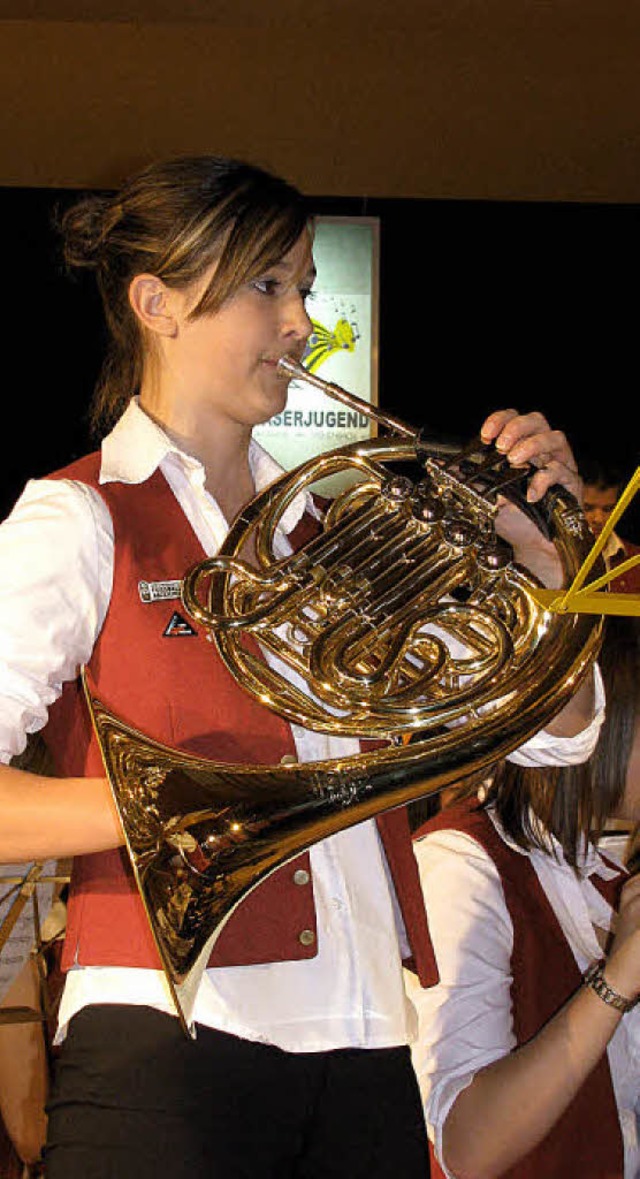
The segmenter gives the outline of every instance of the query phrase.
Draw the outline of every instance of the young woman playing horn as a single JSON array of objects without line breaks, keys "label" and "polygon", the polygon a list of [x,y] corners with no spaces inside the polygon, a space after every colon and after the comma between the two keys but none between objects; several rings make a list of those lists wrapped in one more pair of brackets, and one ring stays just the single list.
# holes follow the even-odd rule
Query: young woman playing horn
[{"label": "young woman playing horn", "polygon": [[440,978],[438,986],[422,993],[409,985],[420,1014],[420,1031],[414,1054],[435,1154],[434,1175],[481,1179],[507,1174],[514,1179],[564,1179],[571,1174],[586,1179],[634,1179],[640,1172],[640,1007],[632,1009],[640,993],[640,878],[629,876],[597,848],[607,820],[622,819],[632,828],[640,819],[640,626],[637,619],[610,617],[600,660],[607,698],[607,713],[594,756],[583,765],[539,770],[503,763],[479,798],[468,794],[445,808],[416,834],[416,849]]},{"label": "young woman playing horn", "polygon": [[[122,847],[123,837],[76,680],[79,665],[88,664],[101,700],[133,726],[169,745],[223,761],[273,764],[286,757],[307,761],[357,752],[356,744],[294,728],[249,701],[192,627],[171,627],[175,601],[141,602],[138,581],[169,582],[219,547],[236,512],[279,471],[252,438],[252,427],[284,409],[288,384],[276,367],[283,353],[300,359],[311,327],[305,304],[314,278],[309,208],[295,188],[251,165],[206,157],[152,165],[111,197],[91,196],[69,211],[63,225],[68,263],[95,270],[112,342],[97,396],[98,414],[112,426],[99,453],[30,486],[0,531],[0,558],[10,562],[11,578],[0,579],[3,645],[1,750],[5,763],[22,748],[26,734],[43,728],[61,777],[49,780],[4,766],[0,775],[0,857],[8,861],[75,855],[64,966],[69,970],[60,1011],[60,1055],[49,1110],[48,1179],[111,1176],[323,1176],[425,1176],[427,1164],[424,1124],[408,1050],[413,1014],[404,992],[401,960],[411,952],[426,982],[429,978],[428,941],[406,816],[401,811],[331,837],[269,879],[239,909],[224,929],[198,991],[195,1010],[197,1040],[191,1044],[179,1027]],[[530,461],[539,468],[530,484],[533,499],[555,481],[580,489],[569,445],[540,415],[503,411],[488,418],[483,431],[515,463]],[[586,686],[535,747],[574,761],[587,755],[595,737],[590,688]],[[548,549],[515,520],[504,525],[545,579],[555,571]],[[308,507],[304,498],[292,505],[277,543],[285,554]]]}]

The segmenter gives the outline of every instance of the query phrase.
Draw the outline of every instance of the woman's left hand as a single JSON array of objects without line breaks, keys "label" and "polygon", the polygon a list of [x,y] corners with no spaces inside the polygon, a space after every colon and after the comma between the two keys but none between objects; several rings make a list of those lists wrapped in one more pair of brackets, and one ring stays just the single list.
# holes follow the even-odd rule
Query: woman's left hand
[{"label": "woman's left hand", "polygon": [[481,437],[484,442],[493,442],[500,453],[504,455],[514,467],[530,464],[538,469],[530,481],[527,493],[528,502],[537,502],[553,484],[562,484],[581,501],[582,493],[582,482],[578,473],[576,462],[566,436],[561,431],[552,429],[543,415],[538,412],[519,414],[515,409],[496,411],[488,417],[481,428]]},{"label": "woman's left hand", "polygon": [[[481,434],[483,442],[493,442],[497,449],[514,468],[530,465],[536,469],[529,482],[527,490],[527,499],[531,504],[538,501],[553,484],[563,484],[581,503],[582,493],[582,481],[578,473],[576,462],[566,436],[561,431],[552,429],[543,415],[538,412],[520,414],[515,410],[509,409],[493,412],[482,425]],[[561,567],[555,548],[542,534],[528,517],[511,503],[500,499],[501,506],[496,521],[496,529],[513,547],[516,558],[534,573],[547,586],[558,586],[561,582]]]}]

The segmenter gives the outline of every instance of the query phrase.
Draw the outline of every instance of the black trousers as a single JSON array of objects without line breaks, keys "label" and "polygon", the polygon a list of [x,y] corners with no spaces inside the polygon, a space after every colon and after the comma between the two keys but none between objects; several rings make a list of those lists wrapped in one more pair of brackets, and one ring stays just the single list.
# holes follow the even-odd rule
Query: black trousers
[{"label": "black trousers", "polygon": [[148,1008],[102,1005],[85,1008],[72,1019],[56,1068],[49,1108],[49,1139],[45,1157],[47,1179],[335,1179],[428,1179],[429,1169],[426,1130],[408,1048],[293,1054],[199,1026],[195,1043],[189,1041],[173,1018]]}]

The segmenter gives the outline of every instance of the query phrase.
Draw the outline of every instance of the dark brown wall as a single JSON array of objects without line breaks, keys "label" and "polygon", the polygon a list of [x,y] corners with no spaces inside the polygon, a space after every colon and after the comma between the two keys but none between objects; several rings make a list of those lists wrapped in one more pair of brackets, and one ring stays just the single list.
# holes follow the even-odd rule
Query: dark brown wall
[{"label": "dark brown wall", "polygon": [[[214,20],[140,21],[0,20],[0,185],[73,186],[109,184],[151,156],[211,149],[264,161],[311,192],[358,196],[562,200],[635,201],[640,197],[638,150],[640,134],[640,8],[626,0],[413,0],[383,1],[239,0],[234,4],[194,1],[182,5],[185,13],[214,13]],[[49,0],[3,0],[0,15],[16,12],[141,11],[140,2]],[[172,8],[165,0],[159,16]]]}]

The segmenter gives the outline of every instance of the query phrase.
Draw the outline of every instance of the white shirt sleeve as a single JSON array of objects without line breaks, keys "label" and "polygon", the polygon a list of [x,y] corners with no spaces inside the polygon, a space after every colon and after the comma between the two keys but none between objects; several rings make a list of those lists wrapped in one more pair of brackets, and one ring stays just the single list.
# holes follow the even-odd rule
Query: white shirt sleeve
[{"label": "white shirt sleeve", "polygon": [[24,749],[27,734],[38,731],[46,722],[49,706],[60,694],[64,682],[75,678],[81,665],[88,661],[103,622],[111,593],[113,564],[113,541],[111,517],[98,492],[70,480],[44,480],[30,482],[8,518],[0,526],[0,564],[9,572],[0,583],[0,761],[7,763]]},{"label": "white shirt sleeve", "polygon": [[477,1071],[510,1052],[515,1046],[510,995],[513,931],[498,873],[492,860],[472,837],[456,831],[441,831],[428,835],[414,845],[427,907],[429,926],[440,976],[439,985],[424,990],[407,975],[409,997],[419,1013],[419,1034],[412,1051],[423,1099],[428,1130],[441,1166],[450,1176],[442,1159],[442,1130],[448,1114],[459,1093],[469,1085]]},{"label": "white shirt sleeve", "polygon": [[[581,764],[591,756],[597,743],[605,711],[605,694],[601,673],[596,663],[594,670],[594,692],[595,696],[594,715],[590,723],[577,735],[570,737],[561,737],[542,730],[532,736],[516,750],[507,755],[507,760],[519,765],[529,767],[574,764]],[[447,633],[443,638],[452,657],[463,661],[468,655],[468,648],[454,635]],[[438,626],[429,624],[422,629],[438,638],[444,634]],[[463,725],[463,720],[456,720],[453,725]]]}]

